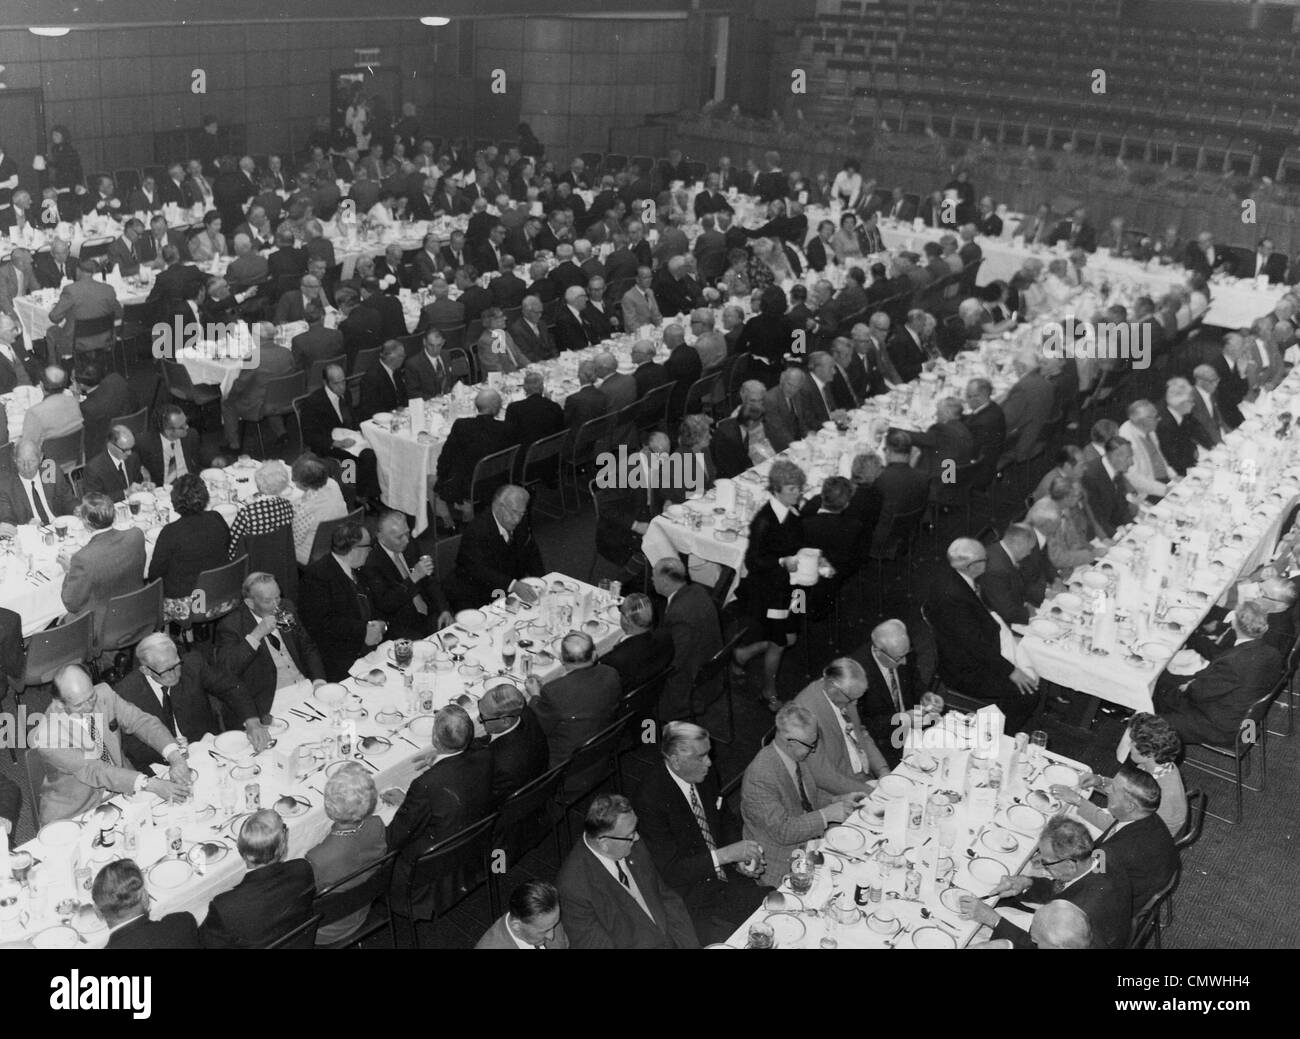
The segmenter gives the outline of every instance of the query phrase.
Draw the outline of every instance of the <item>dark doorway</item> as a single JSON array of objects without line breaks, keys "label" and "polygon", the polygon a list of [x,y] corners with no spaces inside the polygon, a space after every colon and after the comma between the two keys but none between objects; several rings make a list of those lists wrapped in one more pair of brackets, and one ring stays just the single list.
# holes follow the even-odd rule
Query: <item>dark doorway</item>
[{"label": "dark doorway", "polygon": [[42,91],[37,89],[0,90],[0,126],[3,130],[3,142],[5,153],[15,159],[19,167],[19,185],[30,192],[35,203],[39,204],[41,184],[40,174],[32,168],[32,156],[46,154],[48,147],[44,120]]}]

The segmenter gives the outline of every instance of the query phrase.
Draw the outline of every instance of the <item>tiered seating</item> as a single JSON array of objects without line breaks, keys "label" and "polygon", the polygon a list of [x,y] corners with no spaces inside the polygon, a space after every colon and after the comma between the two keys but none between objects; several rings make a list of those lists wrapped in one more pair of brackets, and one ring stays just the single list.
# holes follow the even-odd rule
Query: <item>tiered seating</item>
[{"label": "tiered seating", "polygon": [[[878,116],[890,130],[922,131],[1005,144],[1058,148],[1068,145],[1079,152],[1129,158],[1217,172],[1256,175],[1261,169],[1282,179],[1300,156],[1287,150],[1300,122],[1300,97],[1277,89],[1300,72],[1300,46],[1266,31],[1163,28],[1158,35],[1120,20],[1118,3],[1071,0],[1012,0],[992,6],[983,0],[928,0],[910,8],[900,0],[821,0],[816,20],[797,29],[798,54],[810,71],[810,93],[821,92],[832,109],[851,114],[850,96],[864,95],[876,100]],[[1104,93],[1093,93],[1094,70],[1105,72]]]}]

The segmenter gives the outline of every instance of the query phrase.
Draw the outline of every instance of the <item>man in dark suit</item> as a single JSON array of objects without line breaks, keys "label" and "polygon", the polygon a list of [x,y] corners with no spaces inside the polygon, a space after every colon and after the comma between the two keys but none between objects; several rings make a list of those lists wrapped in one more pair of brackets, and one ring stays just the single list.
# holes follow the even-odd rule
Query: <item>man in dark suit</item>
[{"label": "man in dark suit", "polygon": [[620,625],[623,635],[621,641],[600,657],[600,661],[619,673],[625,694],[669,666],[673,651],[671,635],[665,628],[655,628],[653,607],[648,597],[640,592],[634,592],[625,596],[620,608]]},{"label": "man in dark suit", "polygon": [[1165,401],[1158,409],[1158,420],[1156,434],[1161,454],[1171,468],[1181,477],[1196,464],[1198,442],[1203,441],[1208,445],[1208,439],[1197,423],[1189,418],[1193,406],[1192,389],[1183,379],[1171,380],[1166,391]]},{"label": "man in dark suit", "polygon": [[522,465],[522,457],[528,446],[547,436],[554,435],[565,428],[564,410],[556,403],[545,396],[545,376],[539,371],[526,371],[523,381],[524,398],[508,405],[505,412],[505,426],[511,443],[520,445],[519,465]]},{"label": "man in dark suit", "polygon": [[[667,600],[662,615],[662,627],[670,633],[673,646],[673,672],[664,688],[659,713],[661,719],[683,718],[689,713],[691,691],[700,668],[722,648],[723,642],[717,609],[706,588],[689,581],[684,564],[675,556],[652,561],[654,591]],[[707,688],[696,691],[694,704],[700,708],[707,706],[715,689]]]},{"label": "man in dark suit", "polygon": [[664,761],[639,782],[632,797],[639,828],[664,884],[681,896],[702,942],[724,942],[757,907],[765,891],[756,882],[763,850],[755,841],[737,840],[739,825],[725,810],[717,777],[711,768],[709,732],[689,722],[674,721],[665,726],[659,742]]},{"label": "man in dark suit", "polygon": [[143,468],[154,482],[161,486],[169,486],[179,475],[197,475],[202,469],[198,431],[190,430],[184,410],[177,405],[169,403],[159,409],[160,431],[147,431],[135,444]]},{"label": "man in dark suit", "polygon": [[442,354],[445,339],[437,328],[431,328],[424,334],[423,349],[405,362],[402,371],[408,398],[429,399],[447,394],[458,381],[468,378],[468,372],[459,358],[449,361],[443,359]]},{"label": "man in dark suit", "polygon": [[809,411],[807,393],[807,377],[804,371],[798,368],[788,368],[781,373],[779,384],[766,392],[763,399],[764,429],[774,451],[784,451],[793,442],[801,439],[818,428],[814,417]]},{"label": "man in dark suit", "polygon": [[385,801],[401,804],[387,830],[389,849],[400,849],[393,875],[394,912],[414,920],[430,918],[439,893],[437,878],[424,887],[410,892],[411,870],[420,855],[434,845],[486,816],[492,803],[490,753],[472,749],[473,723],[462,708],[453,704],[438,711],[434,718],[430,748],[421,755],[431,766],[413,781],[404,796],[395,791],[385,791]]},{"label": "man in dark suit", "polygon": [[14,465],[12,469],[0,468],[0,532],[14,537],[13,528],[36,520],[41,525],[48,525],[54,517],[70,515],[78,503],[68,483],[58,471],[56,466],[43,466],[43,457],[39,448],[31,441],[21,440],[14,447]]},{"label": "man in dark suit", "polygon": [[652,390],[673,380],[664,366],[655,361],[656,352],[653,344],[647,340],[641,340],[634,344],[631,356],[635,369],[633,376],[636,383],[638,399],[643,397]]},{"label": "man in dark suit", "polygon": [[341,682],[354,662],[382,640],[387,625],[375,616],[364,574],[361,570],[372,547],[371,534],[361,524],[343,523],[334,529],[331,540],[331,552],[310,564],[303,574],[300,593],[303,623],[320,649],[326,679]]},{"label": "man in dark suit", "polygon": [[110,428],[109,437],[102,449],[87,462],[83,471],[83,490],[87,493],[99,493],[107,495],[114,502],[122,502],[128,493],[140,489],[142,477],[140,460],[134,449],[135,445],[134,435],[128,427],[118,425]]},{"label": "man in dark suit", "polygon": [[132,859],[122,859],[106,864],[96,873],[92,889],[93,902],[110,930],[106,948],[111,950],[130,949],[173,950],[200,948],[198,929],[194,916],[187,912],[172,913],[153,921],[148,914],[150,899],[140,867]]},{"label": "man in dark suit", "polygon": [[1269,691],[1281,673],[1282,655],[1264,639],[1269,629],[1269,616],[1261,603],[1249,601],[1238,606],[1233,620],[1234,644],[1215,658],[1210,665],[1189,681],[1176,685],[1166,676],[1156,689],[1155,708],[1176,730],[1184,743],[1231,747],[1251,705]]},{"label": "man in dark suit", "polygon": [[[106,376],[99,363],[91,362],[85,365],[77,377],[77,382],[85,395],[81,403],[86,445],[90,447],[104,442],[112,419],[127,415],[135,410],[135,401],[129,386],[124,378],[116,372],[109,372]],[[4,364],[0,358],[0,369]]]},{"label": "man in dark suit", "polygon": [[637,834],[638,818],[629,801],[620,795],[600,794],[590,804],[584,824],[584,834],[562,866],[556,882],[563,902],[567,930],[574,949],[622,949],[699,948],[699,941],[687,909],[680,896],[663,882],[647,849],[638,848]]},{"label": "man in dark suit", "polygon": [[[1155,894],[1163,890],[1180,867],[1179,854],[1167,826],[1157,813],[1161,799],[1160,785],[1151,774],[1131,763],[1124,763],[1115,774],[1108,797],[1107,811],[1116,821],[1096,842],[1096,850],[1103,855],[1107,872],[1114,872],[1126,877],[1131,886],[1133,915],[1145,906]],[[1052,793],[1057,794],[1062,788],[1054,787]],[[1064,798],[1072,800],[1067,792]]]},{"label": "man in dark suit", "polygon": [[581,428],[585,423],[608,413],[610,409],[608,398],[594,385],[596,377],[596,367],[593,359],[587,358],[579,363],[577,372],[580,389],[566,399],[564,406],[565,423],[574,439]]},{"label": "man in dark suit", "polygon": [[962,694],[996,704],[1005,715],[1007,731],[1021,731],[1039,706],[1035,680],[1019,669],[1002,655],[1001,646],[1004,634],[1000,620],[983,601],[976,582],[987,564],[987,551],[974,539],[958,538],[947,548],[947,566],[936,576],[925,604],[925,616],[933,631],[938,649],[938,672],[944,683]]},{"label": "man in dark suit", "polygon": [[105,271],[114,270],[124,279],[134,277],[139,273],[142,260],[140,242],[144,234],[144,225],[140,220],[133,217],[124,222],[122,235],[110,244],[106,256]]},{"label": "man in dark suit", "polygon": [[319,650],[298,615],[292,602],[281,598],[279,586],[274,576],[265,572],[249,573],[242,586],[243,604],[230,611],[217,624],[214,637],[214,659],[221,668],[238,678],[253,700],[257,716],[269,720],[276,690],[306,678],[316,686],[325,681],[325,669]]},{"label": "man in dark suit", "polygon": [[481,389],[475,397],[476,416],[458,419],[453,423],[437,461],[436,486],[438,497],[449,507],[468,502],[474,468],[482,458],[511,447],[510,433],[505,423],[498,420],[502,404],[501,394],[494,389]]},{"label": "man in dark suit", "polygon": [[534,295],[528,295],[523,298],[521,304],[521,316],[509,326],[508,331],[512,339],[523,353],[534,363],[556,358],[559,351],[551,332],[543,320],[544,305],[541,299]]},{"label": "man in dark suit", "polygon": [[1004,414],[1000,406],[992,400],[992,385],[986,378],[974,378],[968,382],[965,392],[966,413],[963,420],[975,441],[976,459],[980,462],[981,470],[991,478],[996,470],[996,464],[1004,448],[1007,427]]},{"label": "man in dark suit", "polygon": [[876,479],[874,485],[881,495],[881,514],[872,538],[873,549],[884,550],[891,534],[895,518],[904,515],[915,514],[924,509],[929,499],[929,474],[910,466],[912,438],[907,432],[895,429],[888,433],[885,442],[886,465]]},{"label": "man in dark suit", "polygon": [[51,244],[48,252],[43,250],[37,253],[32,262],[33,273],[41,288],[59,288],[64,281],[74,281],[76,277],[77,259],[72,257],[70,251],[70,244],[56,237]]},{"label": "man in dark suit", "polygon": [[912,710],[918,702],[919,694],[916,658],[906,626],[901,620],[889,619],[873,628],[868,642],[850,655],[863,666],[867,679],[867,690],[856,705],[862,725],[891,768],[901,761],[904,730],[901,716]]},{"label": "man in dark suit", "polygon": [[1199,364],[1194,370],[1191,417],[1194,423],[1199,426],[1203,434],[1197,441],[1215,446],[1222,440],[1223,435],[1231,429],[1234,416],[1230,415],[1226,407],[1221,407],[1221,394],[1222,382],[1218,371],[1213,364]]},{"label": "man in dark suit", "polygon": [[310,919],[315,890],[315,880],[312,867],[305,859],[284,860],[289,844],[288,830],[279,812],[264,808],[245,819],[239,831],[238,849],[248,871],[234,888],[217,895],[210,902],[208,914],[199,930],[202,947],[210,949],[249,948],[263,947],[290,932]]},{"label": "man in dark suit", "polygon": [[[1092,949],[1123,949],[1128,942],[1134,908],[1131,885],[1126,874],[1102,864],[1094,853],[1094,843],[1086,827],[1076,819],[1057,816],[1048,821],[1038,839],[1038,856],[1048,875],[1044,877],[1006,876],[995,888],[994,893],[1021,902],[1042,905],[1057,899],[1075,904],[1087,917],[1092,931]],[[1015,948],[1035,948],[1030,933],[1012,923],[983,901],[971,897],[965,904],[974,919],[993,929],[993,940],[1009,940]]]},{"label": "man in dark suit", "polygon": [[1049,243],[1053,245],[1062,241],[1066,242],[1070,249],[1080,248],[1089,253],[1095,252],[1097,247],[1097,237],[1095,229],[1087,218],[1086,209],[1081,206],[1075,208],[1070,217],[1061,221],[1052,233]]},{"label": "man in dark suit", "polygon": [[542,775],[549,768],[549,749],[547,739],[534,711],[529,708],[525,697],[513,684],[501,683],[489,687],[478,702],[479,718],[487,734],[486,738],[475,743],[476,748],[485,750],[491,762],[491,802],[495,807],[513,793]]},{"label": "man in dark suit", "polygon": [[887,342],[886,349],[887,355],[902,382],[910,382],[919,377],[928,356],[924,343],[924,329],[928,316],[924,310],[914,309],[909,311],[907,321],[896,329]]},{"label": "man in dark suit", "polygon": [[408,334],[405,315],[400,301],[382,291],[378,279],[368,278],[362,281],[360,288],[360,306],[376,312],[380,319],[380,333],[386,339],[396,339]]},{"label": "man in dark suit", "polygon": [[1194,241],[1188,242],[1182,258],[1183,265],[1190,271],[1197,273],[1208,279],[1216,270],[1229,262],[1229,254],[1223,249],[1216,246],[1211,232],[1205,231],[1199,233]]},{"label": "man in dark suit", "polygon": [[[136,648],[137,668],[113,685],[119,696],[141,710],[159,719],[172,736],[182,736],[191,743],[197,743],[208,733],[216,734],[231,728],[243,727],[256,752],[269,746],[270,738],[250,695],[239,679],[198,652],[189,652],[182,659],[170,636],[157,632],[147,636]],[[164,763],[161,755],[147,744],[128,734],[123,736],[123,752],[134,767],[146,774],[152,765]],[[220,715],[214,710],[213,701],[220,704]]]},{"label": "man in dark suit", "polygon": [[345,286],[337,291],[335,299],[336,305],[343,319],[339,322],[337,331],[341,334],[343,352],[346,357],[346,367],[349,372],[353,372],[357,353],[378,347],[386,340],[383,331],[383,318],[374,308],[360,306],[358,290]]},{"label": "man in dark suit", "polygon": [[0,831],[4,831],[8,837],[10,847],[14,844],[14,833],[16,829],[21,807],[22,798],[20,786],[6,775],[0,773]]},{"label": "man in dark suit", "polygon": [[1037,544],[1033,530],[1027,526],[1011,524],[1001,539],[987,549],[987,566],[977,582],[981,594],[988,607],[999,615],[1007,625],[1029,623],[1030,608],[1042,603],[1044,587],[1022,568]]},{"label": "man in dark suit", "polygon": [[382,345],[378,360],[364,374],[361,380],[360,391],[359,419],[364,423],[379,412],[391,413],[400,407],[406,406],[409,400],[404,379],[401,372],[406,356],[405,348],[400,342],[390,339]]},{"label": "man in dark suit", "polygon": [[1001,405],[1006,425],[1006,441],[999,465],[1013,461],[1022,462],[1028,460],[1035,449],[1041,447],[1043,429],[1051,418],[1055,404],[1055,393],[1052,385],[1040,370],[1038,356],[1031,354],[1023,354],[1016,357],[1013,365],[1020,378],[1014,383]]},{"label": "man in dark suit", "polygon": [[1080,479],[1087,498],[1088,507],[1103,536],[1110,539],[1117,529],[1133,520],[1134,512],[1130,499],[1131,488],[1123,474],[1133,463],[1133,449],[1128,440],[1114,435],[1105,443],[1105,456],[1088,462]]},{"label": "man in dark suit", "polygon": [[354,466],[357,497],[369,501],[380,498],[375,451],[367,447],[355,456],[347,449],[353,446],[353,437],[343,437],[336,441],[332,430],[338,429],[356,431],[360,429],[360,420],[351,407],[343,368],[335,363],[325,367],[323,384],[307,396],[300,409],[302,440],[307,449],[322,457],[331,457]]},{"label": "man in dark suit", "polygon": [[588,300],[585,288],[576,284],[565,291],[563,305],[556,310],[554,336],[557,349],[561,351],[579,351],[599,342],[596,329],[584,314]]},{"label": "man in dark suit", "polygon": [[433,572],[433,560],[412,541],[405,515],[389,511],[380,521],[376,530],[378,546],[372,550],[363,569],[376,616],[388,623],[388,634],[395,638],[419,639],[451,623],[453,618],[447,601]]},{"label": "man in dark suit", "polygon": [[1240,269],[1235,272],[1239,278],[1256,278],[1266,275],[1270,284],[1282,284],[1286,279],[1288,259],[1286,254],[1274,250],[1274,242],[1268,238],[1262,238],[1257,245],[1253,263],[1244,269]]},{"label": "man in dark suit", "polygon": [[529,493],[517,485],[506,485],[495,492],[491,507],[474,518],[464,530],[450,588],[445,588],[456,607],[481,606],[489,602],[495,589],[509,590],[519,578],[544,575],[545,571],[541,555],[526,517],[529,503]]},{"label": "man in dark suit", "polygon": [[198,290],[204,286],[205,276],[194,264],[180,262],[182,253],[171,245],[162,250],[163,269],[156,278],[146,301],[158,307],[167,308],[172,306],[178,301],[194,298]]},{"label": "man in dark suit", "polygon": [[960,494],[956,481],[957,467],[970,462],[975,456],[975,440],[970,430],[962,421],[962,405],[956,397],[948,397],[939,401],[936,410],[936,421],[927,431],[911,433],[912,444],[921,450],[922,454],[917,469],[928,473],[930,481],[930,499],[936,503],[948,505],[957,503]]},{"label": "man in dark suit", "polygon": [[515,260],[507,254],[502,257],[501,273],[489,283],[488,289],[494,306],[507,310],[521,306],[527,291],[527,284],[515,274]]},{"label": "man in dark suit", "polygon": [[293,231],[285,226],[276,231],[275,242],[276,249],[267,256],[268,274],[273,288],[281,288],[281,279],[300,278],[306,274],[308,258],[306,251],[294,245]]},{"label": "man in dark suit", "polygon": [[686,344],[684,331],[680,325],[672,324],[664,328],[663,345],[670,352],[664,364],[666,375],[675,384],[669,405],[669,416],[675,416],[682,414],[690,387],[703,375],[703,365],[699,353],[694,346]]},{"label": "man in dark suit", "polygon": [[[571,632],[562,639],[560,658],[565,672],[543,685],[535,678],[530,678],[526,687],[531,707],[547,739],[550,754],[549,767],[553,768],[567,761],[575,751],[614,720],[622,693],[621,681],[617,672],[596,660],[592,638],[583,632]],[[587,775],[566,776],[565,789],[570,792],[581,792],[591,777]]]}]

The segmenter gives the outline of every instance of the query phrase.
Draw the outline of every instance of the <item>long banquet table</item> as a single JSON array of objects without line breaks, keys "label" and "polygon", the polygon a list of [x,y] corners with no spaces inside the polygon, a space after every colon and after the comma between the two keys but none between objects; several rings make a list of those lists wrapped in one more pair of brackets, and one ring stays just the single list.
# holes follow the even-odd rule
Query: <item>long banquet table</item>
[{"label": "long banquet table", "polygon": [[[966,781],[967,768],[977,742],[968,716],[949,711],[940,724],[911,737],[901,764],[842,825],[830,827],[824,837],[807,845],[823,854],[810,891],[795,896],[787,878],[780,888],[788,903],[775,912],[762,905],[730,936],[727,947],[748,948],[752,926],[763,921],[773,930],[774,948],[799,949],[960,948],[988,934],[977,921],[961,917],[957,900],[962,894],[986,899],[1000,877],[1026,872],[1041,831],[1053,814],[1063,811],[1076,819],[1075,810],[1044,798],[1052,784],[1076,786],[1086,766],[1046,750],[1038,761],[1018,756],[1011,771],[1013,739],[1007,734],[999,739],[997,756],[1006,770],[995,800],[976,798]],[[923,808],[937,792],[953,804],[952,818],[943,827]],[[862,904],[855,899],[860,889],[870,889],[879,867],[881,898]],[[905,891],[908,871],[920,874],[915,895]],[[831,908],[849,908],[844,917],[830,912]],[[912,828],[908,815],[915,815],[920,825]]]},{"label": "long banquet table", "polygon": [[[77,820],[80,831],[71,857],[43,844],[41,833],[21,847],[45,863],[40,893],[33,896],[30,884],[21,891],[19,925],[0,931],[0,940],[32,938],[41,947],[103,946],[107,932],[100,928],[86,933],[83,943],[63,925],[57,908],[66,897],[89,903],[88,890],[75,888],[74,864],[89,867],[90,874],[114,858],[132,857],[145,869],[154,917],[186,910],[202,922],[212,897],[236,884],[245,871],[234,844],[248,805],[247,784],[257,783],[261,807],[274,807],[281,796],[296,798],[296,808],[283,810],[289,833],[288,857],[299,857],[322,840],[331,826],[322,802],[325,776],[341,757],[298,776],[287,771],[293,749],[309,752],[336,732],[333,716],[337,708],[318,699],[309,681],[278,690],[272,707],[274,746],[253,758],[250,745],[233,755],[248,774],[239,779],[235,805],[222,804],[215,739],[211,734],[189,748],[190,765],[198,774],[190,803],[170,806],[150,793],[107,798],[130,819],[141,823],[137,850],[128,857],[120,829],[113,848],[97,847],[94,809]],[[571,627],[588,632],[602,653],[621,638],[615,602],[599,589],[554,572],[541,579],[527,579],[548,594],[533,607],[502,599],[485,608],[486,624],[471,631],[456,623],[416,645],[416,660],[404,671],[393,663],[391,642],[385,642],[356,662],[343,686],[348,694],[338,718],[357,740],[376,736],[390,742],[353,755],[372,771],[378,790],[405,790],[421,769],[416,757],[431,745],[432,712],[460,700],[477,724],[477,700],[487,688],[504,681],[522,687],[525,657],[531,673],[544,682],[561,672],[558,642]],[[203,873],[166,852],[166,829],[180,826],[187,855],[197,843],[216,844],[218,860],[206,864]],[[510,628],[536,642],[531,652],[521,648],[509,675],[502,668],[501,635]],[[461,644],[447,649],[464,655],[459,662],[441,651],[441,641],[454,634]],[[396,810],[381,803],[378,812],[387,824]],[[324,720],[308,722],[294,712],[326,715]],[[547,596],[566,609],[545,611]],[[416,700],[427,695],[432,711]]]}]

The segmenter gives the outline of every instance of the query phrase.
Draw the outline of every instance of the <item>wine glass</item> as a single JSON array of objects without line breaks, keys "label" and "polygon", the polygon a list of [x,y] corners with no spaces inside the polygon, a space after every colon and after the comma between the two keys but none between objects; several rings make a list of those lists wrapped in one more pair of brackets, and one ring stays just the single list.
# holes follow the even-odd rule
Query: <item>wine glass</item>
[{"label": "wine glass", "polygon": [[516,657],[516,638],[513,631],[508,631],[503,635],[501,647],[501,655],[504,668],[507,672],[512,670]]}]

